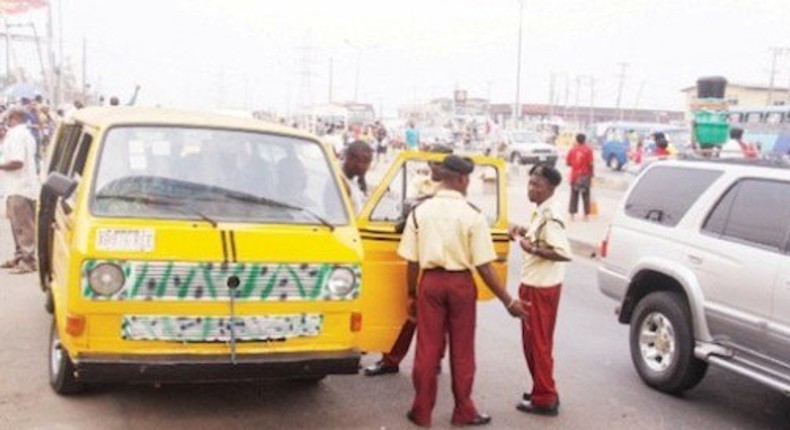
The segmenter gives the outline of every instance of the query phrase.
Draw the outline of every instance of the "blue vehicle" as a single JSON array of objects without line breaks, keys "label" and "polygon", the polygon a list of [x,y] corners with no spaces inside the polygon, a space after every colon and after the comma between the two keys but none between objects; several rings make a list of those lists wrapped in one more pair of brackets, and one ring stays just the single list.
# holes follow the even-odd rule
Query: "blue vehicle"
[{"label": "blue vehicle", "polygon": [[[607,166],[613,170],[620,171],[628,162],[631,149],[637,142],[642,137],[647,152],[651,151],[652,137],[653,133],[660,131],[666,133],[669,141],[677,146],[680,142],[669,136],[688,134],[688,129],[684,127],[658,123],[616,121],[598,124],[596,128],[596,138],[600,143],[601,155]],[[685,145],[686,141],[681,143]]]}]

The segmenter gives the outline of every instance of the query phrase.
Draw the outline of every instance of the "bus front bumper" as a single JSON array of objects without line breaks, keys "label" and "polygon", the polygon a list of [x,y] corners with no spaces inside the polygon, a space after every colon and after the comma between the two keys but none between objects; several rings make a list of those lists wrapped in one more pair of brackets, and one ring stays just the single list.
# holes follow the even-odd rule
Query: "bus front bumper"
[{"label": "bus front bumper", "polygon": [[344,351],[308,353],[281,353],[246,355],[238,355],[234,364],[229,355],[216,356],[176,355],[131,355],[81,354],[74,362],[78,380],[88,383],[140,382],[161,383],[212,382],[276,379],[302,379],[319,378],[329,374],[357,374],[359,369],[360,353],[357,349]]}]

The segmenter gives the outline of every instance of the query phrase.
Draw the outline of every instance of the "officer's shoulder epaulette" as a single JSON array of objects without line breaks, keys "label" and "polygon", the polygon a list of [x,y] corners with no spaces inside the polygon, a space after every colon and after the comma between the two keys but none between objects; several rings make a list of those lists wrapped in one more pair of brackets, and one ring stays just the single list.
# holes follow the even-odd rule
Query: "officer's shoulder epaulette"
[{"label": "officer's shoulder epaulette", "polygon": [[470,207],[477,212],[480,213],[482,212],[482,210],[472,203],[468,201],[465,202],[470,206],[468,207]]}]

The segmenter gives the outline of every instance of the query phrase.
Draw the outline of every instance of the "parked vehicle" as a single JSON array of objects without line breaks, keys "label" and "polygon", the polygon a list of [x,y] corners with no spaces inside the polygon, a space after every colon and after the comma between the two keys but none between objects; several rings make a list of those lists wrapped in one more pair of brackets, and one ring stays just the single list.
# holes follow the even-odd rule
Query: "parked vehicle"
[{"label": "parked vehicle", "polygon": [[[251,119],[162,109],[115,107],[82,109],[60,125],[56,133],[46,181],[39,200],[38,231],[41,285],[48,298],[48,310],[53,313],[48,364],[51,387],[59,394],[80,393],[86,384],[129,381],[155,383],[277,378],[318,381],[329,374],[357,374],[361,353],[388,351],[406,318],[405,262],[395,254],[400,235],[397,230],[408,196],[407,181],[442,155],[413,152],[401,154],[356,219],[342,184],[341,173],[328,147],[311,134]],[[479,171],[493,171],[486,182],[476,175],[468,196],[491,220],[498,254],[508,256],[504,162],[475,156]],[[502,277],[508,272],[504,259],[495,265]]]},{"label": "parked vehicle", "polygon": [[616,122],[598,124],[596,132],[596,140],[601,143],[601,156],[609,168],[616,171],[622,170],[628,162],[630,152],[636,144],[638,139],[643,139],[646,151],[650,151],[653,140],[652,134],[659,131],[664,132],[672,148],[670,152],[677,152],[677,145],[687,145],[686,141],[690,135],[687,127],[674,126],[666,124],[616,121]]},{"label": "parked vehicle", "polygon": [[722,367],[790,395],[790,234],[790,167],[788,163],[736,160],[703,160],[659,161],[651,164],[637,177],[617,211],[602,246],[602,262],[598,272],[599,287],[603,293],[619,302],[618,321],[630,325],[629,345],[634,366],[645,383],[661,392],[676,393],[692,388],[702,380],[709,365]]},{"label": "parked vehicle", "polygon": [[558,153],[556,147],[543,141],[539,134],[529,130],[519,130],[507,132],[507,139],[503,155],[505,159],[513,163],[518,163],[524,165],[530,164],[545,163],[555,165],[558,158]]}]

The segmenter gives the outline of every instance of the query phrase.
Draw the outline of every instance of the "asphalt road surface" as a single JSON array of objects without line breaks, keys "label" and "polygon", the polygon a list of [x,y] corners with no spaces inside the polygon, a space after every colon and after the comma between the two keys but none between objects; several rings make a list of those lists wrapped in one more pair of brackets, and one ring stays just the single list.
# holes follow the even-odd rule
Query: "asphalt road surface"
[{"label": "asphalt road surface", "polygon": [[[32,275],[16,277],[4,273],[0,275],[0,423],[2,429],[246,429],[402,429],[415,428],[403,417],[411,402],[413,392],[410,379],[411,355],[406,359],[400,374],[371,378],[360,376],[331,376],[316,385],[277,382],[234,384],[151,386],[135,385],[114,385],[95,388],[81,396],[61,397],[51,392],[47,379],[47,340],[50,317],[42,310],[43,298]],[[492,429],[552,428],[573,429],[790,429],[790,399],[757,384],[714,368],[699,386],[678,398],[656,392],[642,384],[632,367],[627,346],[627,328],[616,323],[613,311],[615,303],[598,293],[593,262],[581,260],[570,264],[563,294],[556,338],[556,373],[562,401],[560,417],[552,418],[525,415],[514,408],[520,394],[531,384],[521,352],[518,323],[507,315],[500,303],[482,303],[478,316],[477,345],[478,372],[473,395],[480,409],[493,415]],[[449,428],[452,406],[449,366],[444,362],[433,428]],[[511,265],[511,292],[515,286],[518,264]],[[371,364],[376,357],[367,355],[362,362]],[[512,251],[513,262],[519,261],[518,250]]]}]

